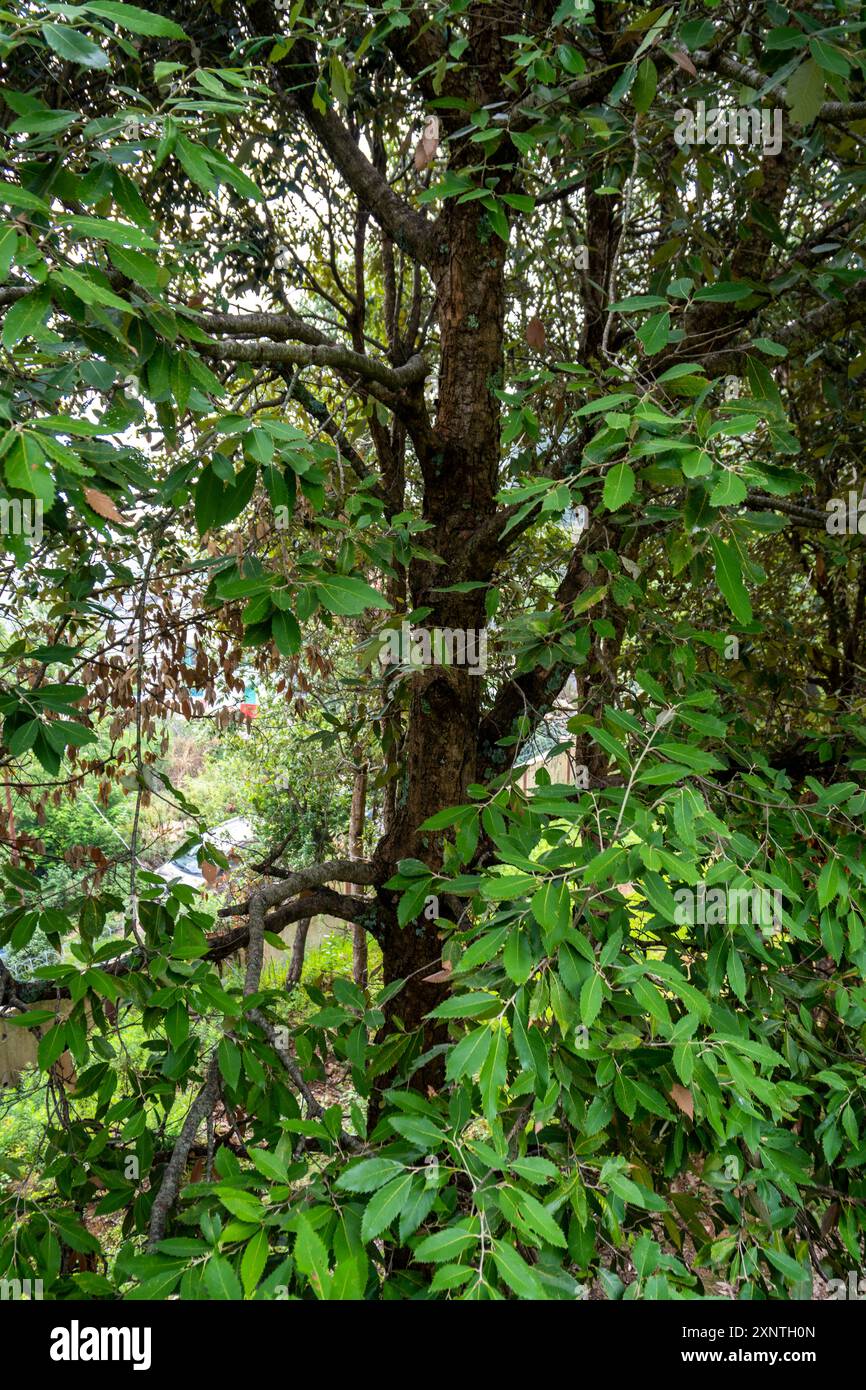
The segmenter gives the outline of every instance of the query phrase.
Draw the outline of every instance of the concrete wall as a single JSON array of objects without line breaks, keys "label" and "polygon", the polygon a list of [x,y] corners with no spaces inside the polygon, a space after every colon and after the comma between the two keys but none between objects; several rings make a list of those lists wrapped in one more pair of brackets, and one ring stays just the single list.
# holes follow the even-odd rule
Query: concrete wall
[{"label": "concrete wall", "polygon": [[[54,1025],[46,1023],[39,1028],[26,1028],[8,1023],[4,1015],[0,1013],[0,1088],[15,1085],[24,1070],[36,1065],[38,1045],[45,1029]],[[52,1009],[58,1017],[66,1017],[73,1005],[68,999],[54,1003],[44,1001],[31,1006],[32,1010]],[[68,1082],[74,1079],[74,1064],[69,1053],[64,1051],[59,1060],[61,1073]]]}]

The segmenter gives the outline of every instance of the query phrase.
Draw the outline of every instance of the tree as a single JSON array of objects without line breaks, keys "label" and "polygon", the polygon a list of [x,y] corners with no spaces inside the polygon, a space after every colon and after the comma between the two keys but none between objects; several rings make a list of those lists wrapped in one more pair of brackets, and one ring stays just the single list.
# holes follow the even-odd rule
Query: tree
[{"label": "tree", "polygon": [[[35,1001],[66,989],[77,1006],[43,1041],[46,1067],[67,1042],[80,1067],[75,1101],[93,1112],[51,1132],[58,1197],[82,1210],[82,1153],[108,1191],[99,1211],[129,1209],[112,1273],[60,1284],[106,1294],[141,1279],[144,1294],[352,1297],[457,1291],[464,1297],[573,1297],[580,1279],[601,1277],[611,1297],[700,1292],[715,1270],[772,1298],[802,1291],[815,1264],[861,1257],[863,887],[856,826],[863,813],[862,624],[866,584],[855,524],[828,531],[826,505],[855,477],[863,429],[855,399],[866,311],[857,154],[865,108],[854,6],[712,3],[653,9],[608,3],[315,5],[178,5],[173,18],[105,0],[58,20],[32,6],[5,25],[17,90],[9,94],[3,346],[7,355],[5,474],[9,500],[44,503],[44,536],[9,538],[23,632],[6,651],[5,776],[13,785],[83,763],[98,717],[110,717],[139,801],[175,792],[149,770],[141,749],[167,708],[196,715],[184,653],[195,633],[195,687],[232,686],[249,654],[294,700],[315,682],[353,691],[377,739],[369,783],[384,796],[383,831],[373,853],[285,867],[276,858],[221,934],[179,890],[168,901],[140,874],[134,818],[125,940],[94,948],[99,897],[67,915],[76,959],[3,987],[0,1000]],[[385,981],[376,996],[342,980],[287,1041],[276,997],[260,987],[263,938],[319,910],[359,925],[380,943]],[[153,1062],[126,1091],[113,1068],[104,999],[142,1016],[156,1043]],[[519,787],[528,742],[549,729],[574,743],[584,784]],[[246,1139],[226,1124],[203,1182],[181,1189],[198,1133],[217,1108],[254,1117]],[[52,1198],[6,1218],[8,1261],[38,1265]],[[358,1101],[324,1111],[314,1089],[328,1056],[345,1065]],[[219,984],[213,963],[247,949],[243,992]],[[25,869],[10,869],[6,934],[20,927]],[[378,655],[406,630],[422,656],[382,665]],[[180,1133],[166,1127],[176,1093],[192,1095]],[[223,1020],[213,1050],[189,1016]],[[694,1198],[672,1182],[692,1163],[701,1170]],[[122,1178],[124,1145],[136,1145],[140,1173]],[[95,1240],[67,1217],[63,1239]],[[196,1249],[169,1236],[195,1227]]]}]

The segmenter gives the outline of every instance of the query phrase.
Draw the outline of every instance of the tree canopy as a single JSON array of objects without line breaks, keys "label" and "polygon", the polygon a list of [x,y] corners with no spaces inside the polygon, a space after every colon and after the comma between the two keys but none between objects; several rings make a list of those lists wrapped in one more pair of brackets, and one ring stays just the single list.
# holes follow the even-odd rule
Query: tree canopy
[{"label": "tree canopy", "polygon": [[[604,0],[333,3],[46,4],[27,1],[0,14],[4,66],[0,334],[1,706],[4,791],[2,948],[20,952],[44,937],[54,957],[19,979],[0,959],[3,1026],[35,1030],[50,1104],[36,1182],[0,1158],[0,1277],[41,1277],[51,1298],[563,1299],[595,1286],[608,1298],[794,1297],[862,1259],[866,1204],[866,872],[861,853],[866,791],[866,576],[859,528],[866,326],[862,149],[866,127],[861,7],[849,1],[699,0],[653,8]],[[187,850],[219,865],[202,817],[166,773],[160,741],[177,718],[224,727],[252,672],[296,723],[262,751],[263,776],[287,762],[286,804],[245,899],[216,911],[142,864],[141,813],[157,799],[188,820]],[[352,924],[381,950],[381,973],[307,986],[311,1008],[298,1018],[262,974],[264,946],[318,912]],[[72,879],[51,877],[47,823],[86,783],[132,806],[128,840],[89,844]],[[370,779],[366,833],[356,795],[340,836],[318,811],[347,767]],[[538,753],[566,748],[579,775],[553,780]],[[394,647],[395,633],[428,635],[415,654]],[[341,1100],[329,1104],[321,1083],[338,1072]]]}]

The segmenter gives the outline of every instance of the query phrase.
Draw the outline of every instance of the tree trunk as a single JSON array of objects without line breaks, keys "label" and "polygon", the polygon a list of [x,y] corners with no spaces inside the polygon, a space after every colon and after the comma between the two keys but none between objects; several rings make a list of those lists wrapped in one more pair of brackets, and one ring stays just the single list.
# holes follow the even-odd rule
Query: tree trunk
[{"label": "tree trunk", "polygon": [[[366,804],[368,769],[366,762],[360,762],[361,749],[356,747],[355,754],[356,765],[350,814],[349,841],[349,858],[356,860],[364,858],[363,837]],[[366,932],[361,924],[353,924],[353,981],[360,988],[366,991],[368,976],[368,952]]]},{"label": "tree trunk", "polygon": [[[492,392],[502,373],[505,247],[476,203],[448,205],[436,286],[441,348],[438,413],[431,448],[420,460],[424,477],[424,519],[433,524],[424,541],[446,563],[412,562],[409,579],[411,608],[430,608],[424,627],[480,632],[486,623],[483,589],[444,594],[438,590],[462,580],[489,581],[495,561],[495,547],[474,558],[467,573],[467,541],[494,511],[499,455],[499,406]],[[475,777],[482,679],[462,665],[432,665],[413,676],[403,753],[405,761],[393,819],[377,850],[377,858],[387,876],[402,858],[418,858],[435,870],[442,864],[441,836],[417,829],[433,812],[466,800],[466,787]],[[425,1017],[447,994],[447,985],[425,983],[423,977],[437,970],[442,948],[436,923],[423,915],[401,928],[392,909],[380,913],[385,987],[400,978],[407,983],[385,1007],[386,1021],[380,1037],[399,1028],[420,1033],[418,1052],[425,1052],[447,1039],[446,1025]],[[445,1077],[441,1054],[427,1063],[415,1077],[420,1088],[439,1089]],[[455,509],[455,482],[461,499]]]},{"label": "tree trunk", "polygon": [[291,989],[300,982],[305,957],[306,941],[311,919],[306,917],[297,923],[293,944],[290,964],[285,983],[287,989]]}]

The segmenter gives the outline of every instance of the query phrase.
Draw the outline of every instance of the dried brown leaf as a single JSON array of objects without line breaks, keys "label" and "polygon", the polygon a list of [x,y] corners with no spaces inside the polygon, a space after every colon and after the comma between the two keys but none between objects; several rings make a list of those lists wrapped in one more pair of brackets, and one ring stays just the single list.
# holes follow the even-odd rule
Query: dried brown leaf
[{"label": "dried brown leaf", "polygon": [[451,978],[453,968],[451,960],[447,960],[442,963],[442,969],[427,976],[422,978],[424,983],[443,983],[448,982]]},{"label": "dried brown leaf", "polygon": [[527,344],[531,347],[539,351],[543,351],[546,343],[546,333],[543,322],[537,317],[533,317],[527,325],[525,335]]},{"label": "dried brown leaf", "polygon": [[128,524],[128,520],[122,516],[113,500],[107,495],[96,489],[85,487],[83,489],[85,498],[88,504],[98,515],[123,525]]},{"label": "dried brown leaf", "polygon": [[427,167],[434,160],[439,144],[440,130],[439,121],[436,116],[431,116],[426,124],[421,138],[416,146],[414,154],[414,162],[416,170],[421,171]]},{"label": "dried brown leaf", "polygon": [[679,50],[673,49],[671,55],[675,62],[684,70],[693,76],[697,78],[697,69],[689,56],[685,53]]},{"label": "dried brown leaf", "polygon": [[694,1119],[694,1102],[692,1094],[690,1090],[679,1083],[674,1083],[669,1094],[679,1109],[691,1119]]}]

